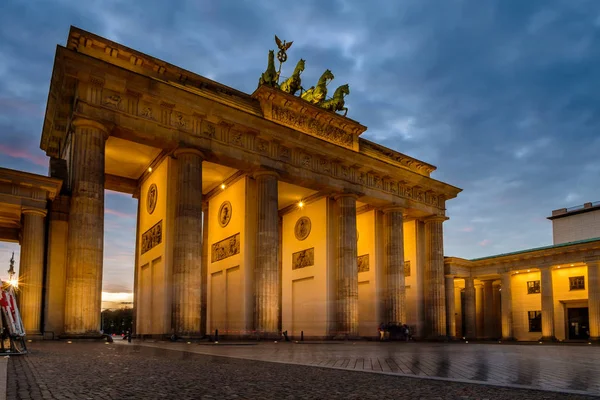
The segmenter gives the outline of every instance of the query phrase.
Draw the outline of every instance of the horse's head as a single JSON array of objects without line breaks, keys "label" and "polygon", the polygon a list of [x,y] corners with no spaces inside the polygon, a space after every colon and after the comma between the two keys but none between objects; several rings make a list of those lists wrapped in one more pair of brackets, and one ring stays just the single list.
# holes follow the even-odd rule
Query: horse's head
[{"label": "horse's head", "polygon": [[269,63],[274,63],[274,50],[269,50],[269,52],[268,59]]},{"label": "horse's head", "polygon": [[297,64],[296,66],[296,70],[302,72],[300,71],[304,71],[305,67],[305,60],[301,59],[300,59]]},{"label": "horse's head", "polygon": [[334,75],[332,73],[328,68],[322,75],[321,78],[321,80],[326,80],[324,81],[332,80],[334,79]]},{"label": "horse's head", "polygon": [[338,91],[338,90],[344,95],[348,95],[350,94],[349,85],[347,84],[343,84],[345,85],[341,85],[336,91]]}]

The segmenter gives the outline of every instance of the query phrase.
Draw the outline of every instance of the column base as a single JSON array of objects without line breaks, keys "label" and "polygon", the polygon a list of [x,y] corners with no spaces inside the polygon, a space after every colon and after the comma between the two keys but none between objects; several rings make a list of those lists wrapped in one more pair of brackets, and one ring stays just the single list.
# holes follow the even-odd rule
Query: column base
[{"label": "column base", "polygon": [[352,340],[354,341],[363,339],[361,337],[357,335],[347,334],[338,334],[334,336],[333,336],[332,340],[338,340],[336,341],[343,340],[348,340],[348,341]]},{"label": "column base", "polygon": [[514,337],[510,337],[504,338],[504,337],[500,339],[499,340],[499,341],[506,342],[515,342],[517,341]]},{"label": "column base", "polygon": [[[106,339],[111,337],[107,334],[94,333],[82,334],[72,334],[66,333],[59,336],[59,339],[80,340],[108,340]],[[112,338],[109,340],[107,341],[112,341]]]},{"label": "column base", "polygon": [[588,342],[591,342],[593,344],[600,344],[600,336],[598,337],[590,337],[588,340]]},{"label": "column base", "polygon": [[275,340],[279,341],[284,340],[282,333],[278,332],[263,332],[259,333],[256,333],[250,336],[253,338],[258,341],[265,340]]},{"label": "column base", "polygon": [[558,341],[555,336],[544,336],[540,338],[539,341],[544,342],[558,342]]},{"label": "column base", "polygon": [[448,342],[452,340],[447,336],[443,335],[431,335],[429,336],[428,336],[423,339],[424,341],[435,342]]}]

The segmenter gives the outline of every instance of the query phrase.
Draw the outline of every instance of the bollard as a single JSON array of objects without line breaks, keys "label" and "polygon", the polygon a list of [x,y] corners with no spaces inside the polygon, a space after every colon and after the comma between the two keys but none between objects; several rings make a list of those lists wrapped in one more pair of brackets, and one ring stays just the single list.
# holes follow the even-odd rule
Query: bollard
[{"label": "bollard", "polygon": [[218,342],[219,340],[219,332],[217,328],[215,331],[215,342]]},{"label": "bollard", "polygon": [[289,342],[290,341],[288,337],[288,333],[287,330],[283,332],[283,336],[284,336],[286,342]]},{"label": "bollard", "polygon": [[304,341],[304,334],[302,330],[301,333],[301,339],[299,340]]}]

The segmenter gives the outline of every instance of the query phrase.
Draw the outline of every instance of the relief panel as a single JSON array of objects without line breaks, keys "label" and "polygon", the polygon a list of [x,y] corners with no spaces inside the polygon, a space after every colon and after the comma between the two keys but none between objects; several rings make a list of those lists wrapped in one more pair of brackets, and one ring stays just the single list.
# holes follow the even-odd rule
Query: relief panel
[{"label": "relief panel", "polygon": [[231,236],[216,243],[212,244],[211,249],[211,262],[216,262],[240,253],[240,233]]},{"label": "relief panel", "polygon": [[314,264],[314,248],[310,248],[292,254],[292,268],[293,270],[311,266],[315,265]]}]

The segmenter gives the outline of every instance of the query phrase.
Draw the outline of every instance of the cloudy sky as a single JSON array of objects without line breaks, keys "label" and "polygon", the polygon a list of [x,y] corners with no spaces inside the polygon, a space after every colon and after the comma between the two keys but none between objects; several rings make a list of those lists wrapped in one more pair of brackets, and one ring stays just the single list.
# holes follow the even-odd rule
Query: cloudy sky
[{"label": "cloudy sky", "polygon": [[[301,56],[306,62],[303,82],[315,81],[327,67],[335,73],[335,84],[350,83],[351,93],[347,98],[348,116],[370,127],[362,136],[438,166],[432,177],[465,189],[458,198],[448,202],[449,222],[445,223],[445,255],[473,258],[551,244],[551,223],[546,218],[552,210],[599,200],[600,146],[600,1],[508,0],[393,0],[226,1],[132,1],[2,0],[0,4],[0,166],[46,174],[48,161],[38,145],[56,44],[65,45],[71,24],[251,94],[266,64],[267,51],[274,48],[273,34],[294,43],[289,53],[289,70]],[[133,277],[133,255],[136,203],[129,196],[106,192],[105,292],[131,292]],[[4,276],[11,252],[19,246],[0,244],[0,276]]]}]

